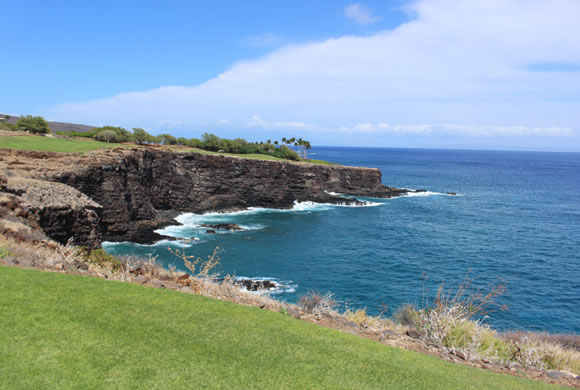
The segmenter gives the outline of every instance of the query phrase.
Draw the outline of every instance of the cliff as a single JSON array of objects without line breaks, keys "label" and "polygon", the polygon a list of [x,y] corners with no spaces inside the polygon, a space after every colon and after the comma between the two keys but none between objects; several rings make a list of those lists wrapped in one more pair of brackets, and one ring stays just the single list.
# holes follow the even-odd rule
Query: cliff
[{"label": "cliff", "polygon": [[[389,197],[398,196],[408,191],[383,186],[381,182],[381,173],[378,169],[362,168],[252,159],[186,152],[176,152],[161,148],[142,148],[126,149],[118,148],[111,151],[98,152],[81,156],[31,152],[0,151],[0,162],[11,176],[25,176],[32,180],[24,184],[10,176],[2,191],[12,194],[29,220],[33,221],[51,237],[62,242],[73,236],[78,244],[95,247],[103,240],[149,242],[162,238],[152,232],[156,227],[172,223],[172,218],[182,212],[199,212],[254,207],[291,208],[295,201],[307,201],[337,203],[358,202],[332,195],[328,192],[377,197]],[[37,194],[43,192],[44,196],[38,198]]]}]

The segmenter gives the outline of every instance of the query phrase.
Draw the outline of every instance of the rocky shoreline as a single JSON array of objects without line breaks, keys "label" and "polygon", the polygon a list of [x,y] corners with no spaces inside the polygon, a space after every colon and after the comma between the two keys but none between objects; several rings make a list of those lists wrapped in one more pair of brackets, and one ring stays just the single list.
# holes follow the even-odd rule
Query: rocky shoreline
[{"label": "rocky shoreline", "polygon": [[132,148],[119,148],[80,155],[43,152],[0,150],[0,191],[4,208],[30,221],[30,225],[41,230],[57,242],[64,243],[72,237],[77,244],[91,248],[98,248],[103,241],[131,241],[144,244],[149,244],[168,238],[154,232],[158,229],[175,224],[174,217],[185,212],[203,213],[208,212],[242,210],[252,207],[291,209],[296,201],[352,205],[364,205],[360,200],[335,195],[340,194],[384,198],[396,197],[415,191],[384,186],[381,182],[381,173],[378,169],[323,165],[299,162],[261,160],[142,147]]}]

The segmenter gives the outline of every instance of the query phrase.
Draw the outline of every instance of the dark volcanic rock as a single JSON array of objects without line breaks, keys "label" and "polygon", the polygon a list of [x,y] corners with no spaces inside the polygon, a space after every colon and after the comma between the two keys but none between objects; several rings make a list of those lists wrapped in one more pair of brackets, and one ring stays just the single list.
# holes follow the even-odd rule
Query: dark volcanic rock
[{"label": "dark volcanic rock", "polygon": [[[181,212],[200,212],[245,209],[249,207],[292,208],[295,201],[310,201],[324,203],[363,205],[361,201],[330,195],[331,193],[388,198],[406,194],[408,190],[386,187],[381,182],[381,172],[377,169],[322,165],[318,164],[262,160],[184,152],[174,152],[159,148],[141,148],[129,149],[118,148],[81,157],[42,153],[21,153],[30,167],[45,167],[51,164],[48,160],[68,163],[50,171],[41,170],[34,176],[46,183],[60,182],[70,189],[72,195],[57,204],[49,204],[48,200],[64,199],[61,195],[38,199],[37,218],[47,234],[61,243],[74,236],[77,244],[96,248],[102,241],[134,241],[148,244],[166,238],[153,232],[164,225]],[[67,207],[73,195],[78,196],[77,206]],[[6,187],[3,177],[0,186]],[[0,152],[4,156],[13,152]]]},{"label": "dark volcanic rock", "polygon": [[243,279],[241,280],[236,280],[234,284],[242,286],[249,291],[269,290],[278,287],[277,283],[272,281],[266,280],[259,280]]},{"label": "dark volcanic rock", "polygon": [[206,230],[206,233],[209,234],[216,234],[216,231],[214,230]]},{"label": "dark volcanic rock", "polygon": [[411,329],[406,332],[407,336],[408,336],[415,339],[419,339],[425,337],[425,333],[414,329]]},{"label": "dark volcanic rock", "polygon": [[224,223],[222,224],[201,224],[200,226],[202,227],[215,229],[219,230],[240,231],[245,230],[238,225],[236,224]]}]

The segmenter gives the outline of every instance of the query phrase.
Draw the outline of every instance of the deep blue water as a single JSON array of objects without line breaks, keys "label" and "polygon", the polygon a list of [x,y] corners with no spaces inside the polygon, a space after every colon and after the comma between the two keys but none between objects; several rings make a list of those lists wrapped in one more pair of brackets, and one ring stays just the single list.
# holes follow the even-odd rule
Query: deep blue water
[{"label": "deep blue water", "polygon": [[[580,154],[555,153],[322,147],[313,149],[313,157],[348,165],[381,168],[384,185],[434,191],[426,196],[373,201],[380,203],[377,207],[342,207],[322,205],[299,205],[294,211],[254,210],[235,214],[185,215],[181,219],[187,226],[169,229],[175,236],[200,238],[184,250],[193,255],[206,256],[217,246],[222,247],[222,272],[239,276],[275,278],[288,286],[277,297],[291,301],[310,290],[333,292],[338,300],[350,302],[350,307],[366,307],[371,313],[379,313],[387,303],[390,313],[404,303],[421,304],[426,296],[431,296],[442,281],[449,286],[457,286],[470,270],[479,285],[485,286],[501,278],[508,280],[509,295],[502,297],[499,302],[509,305],[509,311],[493,312],[487,322],[499,329],[524,329],[580,333]],[[172,264],[183,270],[181,261],[167,251],[168,242],[150,246],[121,243],[104,246],[109,252],[117,254],[154,254],[166,266]],[[253,230],[210,235],[194,225],[204,222],[233,222]],[[462,196],[455,197],[437,193],[456,192]]]}]

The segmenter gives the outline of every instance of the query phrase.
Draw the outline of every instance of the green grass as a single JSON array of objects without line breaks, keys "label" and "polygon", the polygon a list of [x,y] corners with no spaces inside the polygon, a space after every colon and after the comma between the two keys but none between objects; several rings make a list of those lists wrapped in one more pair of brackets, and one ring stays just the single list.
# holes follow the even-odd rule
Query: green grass
[{"label": "green grass", "polygon": [[[69,139],[30,135],[22,136],[0,136],[0,149],[30,150],[56,152],[84,152],[108,148],[119,147],[123,147],[124,145],[113,143],[106,143],[85,139]],[[180,151],[189,151],[197,153],[205,154],[229,156],[233,156],[252,159],[265,160],[288,161],[283,159],[268,155],[258,154],[241,154],[221,153],[213,152],[195,148],[190,149],[174,149]],[[320,160],[305,160],[306,162],[318,164],[331,165],[335,164]]]},{"label": "green grass", "polygon": [[56,152],[70,152],[70,153],[91,151],[100,149],[117,147],[123,145],[112,143],[105,143],[96,141],[75,139],[71,140],[41,136],[27,135],[23,136],[6,136],[0,137],[0,148],[14,149],[19,150],[30,150]]},{"label": "green grass", "polygon": [[218,155],[227,156],[232,156],[246,158],[264,160],[289,161],[287,160],[268,155],[260,154],[243,154],[225,153],[221,153],[195,148],[193,148],[188,150],[190,151],[202,154]]},{"label": "green grass", "polygon": [[338,164],[322,160],[306,159],[302,161],[315,164],[328,165],[338,165]]},{"label": "green grass", "polygon": [[283,314],[177,292],[85,277],[4,267],[0,268],[0,387],[13,389],[50,388],[119,388],[167,389],[190,388],[356,389],[549,389],[549,385],[453,364],[426,355],[383,346],[379,343],[291,318]]},{"label": "green grass", "polygon": [[[244,154],[224,153],[220,153],[196,148],[188,149],[188,150],[196,153],[216,155],[231,156],[246,158],[264,160],[288,161],[292,161],[268,155],[260,154]],[[322,160],[316,160],[306,159],[300,161],[304,162],[325,165],[337,165],[337,164],[329,162]]]}]

